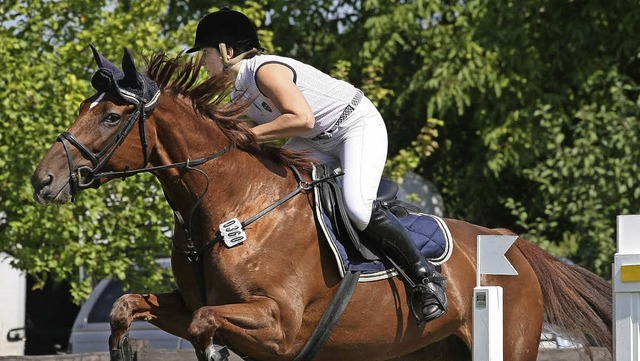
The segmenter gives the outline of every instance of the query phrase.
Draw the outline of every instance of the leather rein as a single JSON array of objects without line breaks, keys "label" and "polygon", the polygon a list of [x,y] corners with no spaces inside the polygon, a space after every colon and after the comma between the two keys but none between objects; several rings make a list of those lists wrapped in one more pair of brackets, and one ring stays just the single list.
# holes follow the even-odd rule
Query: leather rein
[{"label": "leather rein", "polygon": [[[149,148],[147,140],[146,114],[152,112],[159,98],[159,90],[150,102],[132,94],[127,94],[136,106],[126,123],[101,151],[95,153],[68,131],[62,133],[57,140],[61,142],[66,153],[70,175],[69,181],[73,196],[83,189],[100,187],[101,179],[124,178],[141,173],[172,169],[183,169],[200,172],[206,179],[207,185],[192,207],[187,220],[173,206],[165,194],[186,237],[186,248],[177,245],[173,236],[173,247],[183,253],[192,266],[198,285],[203,304],[206,304],[206,288],[203,271],[203,254],[212,248],[216,243],[223,242],[230,246],[225,240],[226,234],[222,234],[222,224],[216,237],[199,248],[195,244],[191,235],[192,218],[208,190],[210,182],[209,178],[205,172],[195,167],[220,157],[231,149],[231,144],[208,156],[191,160],[159,166],[120,171],[101,171],[138,122],[145,167],[149,162]],[[295,361],[309,361],[315,359],[339,321],[355,289],[360,272],[349,272],[341,283],[328,308],[300,353],[296,356]],[[308,191],[313,188],[316,184],[343,175],[335,174],[311,181],[305,181],[294,166],[290,165],[299,186],[277,201],[263,209],[248,219],[233,226],[241,232],[249,225],[297,195]],[[92,166],[76,166],[71,154],[72,145],[86,158],[91,161]]]},{"label": "leather rein", "polygon": [[[203,276],[200,271],[202,267],[202,255],[217,243],[224,239],[224,235],[219,234],[214,238],[198,249],[192,237],[192,219],[196,210],[199,206],[208,190],[210,181],[206,173],[195,167],[220,157],[225,154],[231,149],[231,144],[212,154],[201,158],[159,166],[120,171],[101,171],[132,130],[137,122],[139,127],[141,143],[145,167],[149,161],[149,154],[146,125],[146,114],[152,112],[159,98],[159,90],[150,102],[132,94],[126,94],[135,99],[129,99],[137,102],[135,109],[128,119],[126,123],[101,151],[95,153],[68,131],[62,133],[57,140],[61,142],[66,153],[69,169],[69,179],[72,195],[76,194],[82,190],[90,188],[98,188],[101,184],[100,179],[108,179],[124,178],[141,173],[152,172],[169,169],[183,169],[200,172],[206,178],[207,184],[203,192],[192,206],[186,219],[169,201],[171,207],[186,237],[186,247],[181,247],[173,241],[173,246],[185,255],[188,260],[194,267],[203,301],[206,305],[206,292]],[[298,194],[309,191],[315,184],[342,175],[338,174],[312,181],[304,181],[300,173],[294,166],[290,165],[298,183],[298,187],[280,199],[243,222],[239,222],[238,227],[242,231],[249,225]],[[76,166],[71,153],[71,145],[79,150],[82,155],[91,162],[92,166]]]}]

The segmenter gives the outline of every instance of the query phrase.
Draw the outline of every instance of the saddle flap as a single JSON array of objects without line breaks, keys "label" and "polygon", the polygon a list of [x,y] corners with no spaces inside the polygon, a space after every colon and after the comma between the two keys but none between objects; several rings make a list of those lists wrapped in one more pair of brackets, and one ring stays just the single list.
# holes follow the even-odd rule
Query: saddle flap
[{"label": "saddle flap", "polygon": [[[371,249],[361,242],[358,232],[352,224],[346,212],[342,190],[339,184],[332,178],[319,183],[317,185],[320,195],[320,202],[325,215],[329,218],[337,237],[343,240],[350,240],[355,249],[367,260],[378,260],[379,258]],[[316,166],[316,179],[322,179],[327,177],[331,174],[331,169],[323,164]]]}]

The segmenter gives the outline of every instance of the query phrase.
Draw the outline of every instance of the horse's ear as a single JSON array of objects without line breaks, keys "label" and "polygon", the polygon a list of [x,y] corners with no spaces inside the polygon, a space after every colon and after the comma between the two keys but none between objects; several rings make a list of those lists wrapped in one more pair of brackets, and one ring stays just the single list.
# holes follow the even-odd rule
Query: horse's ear
[{"label": "horse's ear", "polygon": [[124,71],[125,79],[133,84],[138,85],[139,87],[143,86],[136,68],[133,56],[131,52],[128,48],[125,48],[122,63],[122,70]]},{"label": "horse's ear", "polygon": [[101,68],[103,67],[103,64],[106,59],[100,53],[94,45],[95,44],[90,44],[90,47],[92,51],[94,58],[94,60],[98,67]]},{"label": "horse's ear", "polygon": [[97,49],[93,44],[90,44],[91,49],[93,53],[94,59],[94,60],[99,68],[109,69],[109,70],[117,72],[119,71],[118,67],[106,59]]}]

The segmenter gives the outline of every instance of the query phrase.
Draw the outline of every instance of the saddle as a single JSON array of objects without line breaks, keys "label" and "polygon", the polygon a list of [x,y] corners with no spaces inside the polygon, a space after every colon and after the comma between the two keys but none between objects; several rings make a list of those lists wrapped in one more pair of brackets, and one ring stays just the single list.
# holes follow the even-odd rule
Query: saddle
[{"label": "saddle", "polygon": [[[360,237],[360,233],[351,222],[346,211],[342,189],[331,169],[325,165],[317,165],[315,171],[315,179],[327,179],[316,185],[324,215],[329,221],[336,237],[343,242],[350,242],[364,260],[374,261],[382,259],[376,250]],[[381,205],[391,211],[396,217],[401,218],[406,216],[411,212],[418,213],[420,209],[397,198],[399,187],[397,183],[389,179],[382,178],[378,188],[377,199]]]}]

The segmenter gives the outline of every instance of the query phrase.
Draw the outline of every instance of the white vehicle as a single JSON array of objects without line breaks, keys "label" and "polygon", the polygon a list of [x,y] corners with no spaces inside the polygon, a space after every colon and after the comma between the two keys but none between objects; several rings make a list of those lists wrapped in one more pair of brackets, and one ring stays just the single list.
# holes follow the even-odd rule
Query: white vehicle
[{"label": "white vehicle", "polygon": [[0,282],[3,286],[4,292],[0,297],[0,356],[15,356],[24,354],[25,346],[25,319],[26,297],[26,274],[14,268],[10,265],[13,257],[4,252],[0,252]]}]

